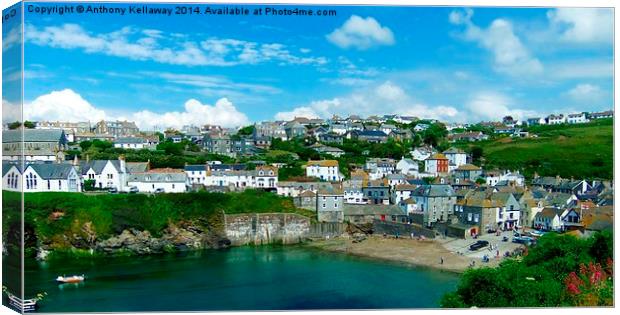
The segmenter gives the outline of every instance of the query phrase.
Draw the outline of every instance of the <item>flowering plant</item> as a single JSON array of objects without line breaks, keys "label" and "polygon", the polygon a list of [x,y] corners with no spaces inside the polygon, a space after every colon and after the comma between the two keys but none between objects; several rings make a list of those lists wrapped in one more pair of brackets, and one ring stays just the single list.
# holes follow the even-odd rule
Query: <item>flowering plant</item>
[{"label": "flowering plant", "polygon": [[613,260],[608,258],[604,267],[599,263],[590,262],[587,266],[582,263],[579,267],[579,272],[571,272],[564,280],[566,292],[573,301],[576,306],[582,306],[613,305]]}]

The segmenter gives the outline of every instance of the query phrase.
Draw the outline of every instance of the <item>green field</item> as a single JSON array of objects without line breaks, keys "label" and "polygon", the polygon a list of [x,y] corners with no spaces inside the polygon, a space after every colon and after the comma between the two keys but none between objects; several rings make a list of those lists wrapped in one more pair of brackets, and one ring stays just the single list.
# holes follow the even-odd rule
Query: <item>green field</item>
[{"label": "green field", "polygon": [[520,170],[526,177],[530,177],[536,172],[541,176],[554,176],[559,175],[564,178],[592,178],[611,179],[613,175],[613,121],[609,120],[594,124],[567,126],[551,126],[534,130],[539,137],[525,139],[501,138],[496,140],[456,145],[464,149],[469,150],[476,146],[483,148],[483,155],[482,166],[486,169],[496,168],[514,170]]}]

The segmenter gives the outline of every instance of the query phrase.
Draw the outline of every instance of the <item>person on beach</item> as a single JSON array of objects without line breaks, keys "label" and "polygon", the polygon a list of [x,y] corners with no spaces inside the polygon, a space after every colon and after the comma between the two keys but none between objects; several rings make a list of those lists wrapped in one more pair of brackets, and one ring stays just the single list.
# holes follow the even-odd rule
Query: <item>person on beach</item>
[{"label": "person on beach", "polygon": [[443,264],[444,262],[444,258],[442,257],[440,257],[440,264],[444,265]]}]

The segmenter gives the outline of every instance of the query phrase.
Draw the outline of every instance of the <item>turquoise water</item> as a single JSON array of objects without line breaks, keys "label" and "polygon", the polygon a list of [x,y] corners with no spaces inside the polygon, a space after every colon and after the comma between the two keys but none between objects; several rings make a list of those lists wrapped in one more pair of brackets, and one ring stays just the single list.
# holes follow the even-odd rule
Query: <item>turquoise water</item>
[{"label": "turquoise water", "polygon": [[[239,247],[221,251],[209,250],[178,255],[122,258],[72,259],[57,259],[43,263],[27,260],[26,287],[27,297],[45,290],[49,295],[40,304],[40,312],[183,311],[216,310],[260,310],[425,308],[437,307],[442,294],[455,288],[459,276],[454,274],[364,259],[310,249],[299,246],[265,246],[261,247]],[[62,275],[85,274],[87,278],[83,284],[77,285],[67,284],[59,285],[53,281],[56,276]]]}]

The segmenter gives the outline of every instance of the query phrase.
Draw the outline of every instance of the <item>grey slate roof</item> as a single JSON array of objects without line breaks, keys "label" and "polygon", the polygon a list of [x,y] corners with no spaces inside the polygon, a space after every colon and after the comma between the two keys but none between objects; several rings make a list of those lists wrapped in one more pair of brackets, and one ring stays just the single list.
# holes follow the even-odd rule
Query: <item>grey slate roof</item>
[{"label": "grey slate roof", "polygon": [[[23,129],[23,142],[45,142],[66,143],[66,139],[65,135],[64,130],[60,129]],[[2,132],[2,139],[3,143],[9,143],[22,142],[22,137],[21,130],[6,130]]]},{"label": "grey slate roof", "polygon": [[146,143],[146,141],[144,138],[138,137],[121,137],[123,138],[119,138],[114,141],[115,144],[139,144]]},{"label": "grey slate roof", "polygon": [[[81,174],[84,175],[88,172],[88,170],[92,168],[95,172],[96,174],[100,174],[106,165],[108,161],[109,160],[93,160],[91,161],[87,161],[89,162],[84,161],[80,163],[81,167]],[[120,169],[120,162],[117,160],[110,160],[110,161],[117,171]]]},{"label": "grey slate roof", "polygon": [[3,161],[2,164],[2,176],[6,175],[11,168],[11,167],[15,166],[18,170],[21,175],[22,171],[21,164],[14,163],[10,163],[6,161]]},{"label": "grey slate roof", "polygon": [[206,171],[206,166],[204,165],[186,165],[184,168],[185,171]]},{"label": "grey slate roof", "polygon": [[455,195],[453,188],[449,185],[422,185],[415,189],[411,194],[415,196],[438,197],[450,197]]},{"label": "grey slate roof", "polygon": [[38,163],[36,164],[31,164],[29,165],[41,178],[46,180],[57,179],[66,179],[71,171],[75,168],[70,164],[47,164],[49,163],[42,164]]},{"label": "grey slate roof", "polygon": [[138,174],[133,174],[127,177],[128,182],[154,182],[185,183],[187,177],[185,173],[142,173]]}]

